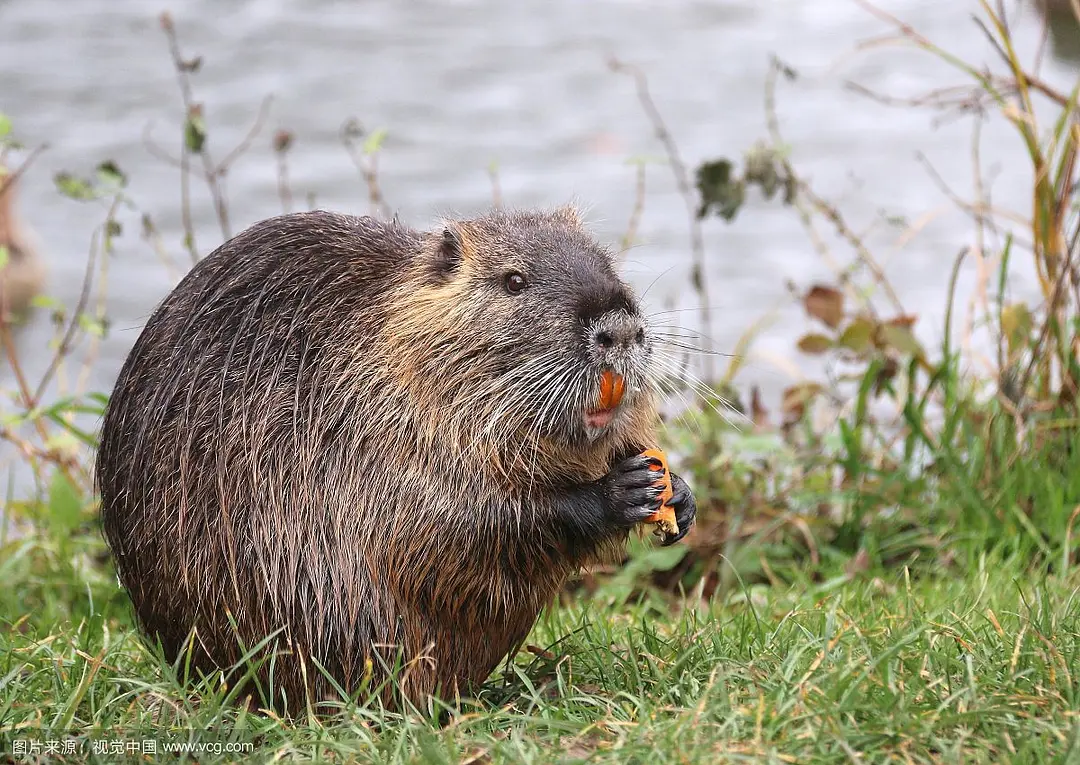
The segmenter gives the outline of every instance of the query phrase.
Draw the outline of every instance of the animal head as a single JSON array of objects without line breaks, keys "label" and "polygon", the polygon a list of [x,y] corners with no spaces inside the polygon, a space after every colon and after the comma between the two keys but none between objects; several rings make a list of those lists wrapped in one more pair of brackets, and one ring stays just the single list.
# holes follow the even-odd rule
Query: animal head
[{"label": "animal head", "polygon": [[584,464],[639,432],[653,410],[652,338],[636,294],[617,274],[614,254],[591,237],[572,208],[561,208],[551,212],[494,212],[471,220],[451,221],[427,235],[406,293],[395,302],[394,332],[408,338],[412,381],[446,414],[445,429],[467,449],[480,447],[506,465],[529,469],[549,469],[545,455]]}]

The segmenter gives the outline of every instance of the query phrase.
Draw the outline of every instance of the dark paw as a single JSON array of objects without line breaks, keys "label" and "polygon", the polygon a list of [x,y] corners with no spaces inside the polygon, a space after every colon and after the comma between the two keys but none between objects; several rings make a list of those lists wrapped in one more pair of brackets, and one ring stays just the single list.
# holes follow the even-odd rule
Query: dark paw
[{"label": "dark paw", "polygon": [[678,535],[664,537],[661,544],[667,546],[675,543],[682,539],[689,532],[695,521],[696,515],[696,504],[689,486],[683,479],[675,474],[671,473],[673,493],[669,505],[675,508],[676,520],[679,530]]},{"label": "dark paw", "polygon": [[631,528],[659,510],[662,487],[656,485],[663,477],[662,470],[655,469],[656,463],[642,455],[636,455],[619,462],[603,480],[606,510],[609,521],[620,528]]}]

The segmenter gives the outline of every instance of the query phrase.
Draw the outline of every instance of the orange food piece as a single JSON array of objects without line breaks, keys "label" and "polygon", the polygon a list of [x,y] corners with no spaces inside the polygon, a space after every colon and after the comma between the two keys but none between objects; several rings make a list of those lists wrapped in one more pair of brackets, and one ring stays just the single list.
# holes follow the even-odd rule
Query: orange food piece
[{"label": "orange food piece", "polygon": [[625,391],[625,381],[623,377],[611,370],[605,370],[601,375],[600,398],[599,409],[605,410],[613,409],[618,406],[622,399]]},{"label": "orange food piece", "polygon": [[660,495],[661,505],[658,511],[644,520],[645,523],[657,523],[657,531],[672,536],[677,535],[679,531],[674,508],[668,504],[673,496],[673,488],[665,453],[658,449],[649,449],[644,451],[642,455],[659,463],[663,470],[663,478],[657,483],[663,486],[663,490]]}]

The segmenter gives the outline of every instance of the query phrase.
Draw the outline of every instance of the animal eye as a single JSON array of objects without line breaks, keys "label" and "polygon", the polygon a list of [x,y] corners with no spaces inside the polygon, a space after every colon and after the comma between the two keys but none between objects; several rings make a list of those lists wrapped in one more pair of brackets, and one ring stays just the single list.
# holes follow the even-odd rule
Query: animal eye
[{"label": "animal eye", "polygon": [[505,276],[504,284],[507,291],[511,294],[519,294],[528,286],[526,278],[521,274],[517,272],[510,272]]}]

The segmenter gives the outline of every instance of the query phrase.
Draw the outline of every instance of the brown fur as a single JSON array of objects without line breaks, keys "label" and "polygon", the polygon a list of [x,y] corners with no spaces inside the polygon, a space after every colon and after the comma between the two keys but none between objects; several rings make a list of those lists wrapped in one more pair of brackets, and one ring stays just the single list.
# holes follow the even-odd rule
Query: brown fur
[{"label": "brown fur", "polygon": [[[403,226],[317,212],[269,220],[242,233],[193,270],[150,319],[120,375],[106,414],[98,465],[105,531],[144,628],[162,640],[167,657],[176,658],[191,626],[196,628],[194,663],[205,672],[231,665],[242,656],[229,620],[248,647],[276,629],[295,653],[278,659],[275,680],[289,700],[273,703],[289,712],[337,696],[311,660],[316,658],[349,693],[368,675],[378,684],[400,649],[407,664],[400,688],[411,701],[472,690],[525,638],[540,611],[581,565],[616,554],[626,537],[615,537],[584,559],[572,556],[554,529],[553,491],[604,477],[616,456],[652,443],[656,416],[653,390],[642,380],[625,422],[608,437],[577,448],[540,435],[528,412],[505,411],[494,347],[502,340],[473,280],[533,241],[588,241],[574,213],[564,209],[548,215],[528,213],[449,223],[462,244],[461,271],[449,280],[429,278],[442,231],[422,235]],[[599,380],[583,396],[598,395]]]}]

